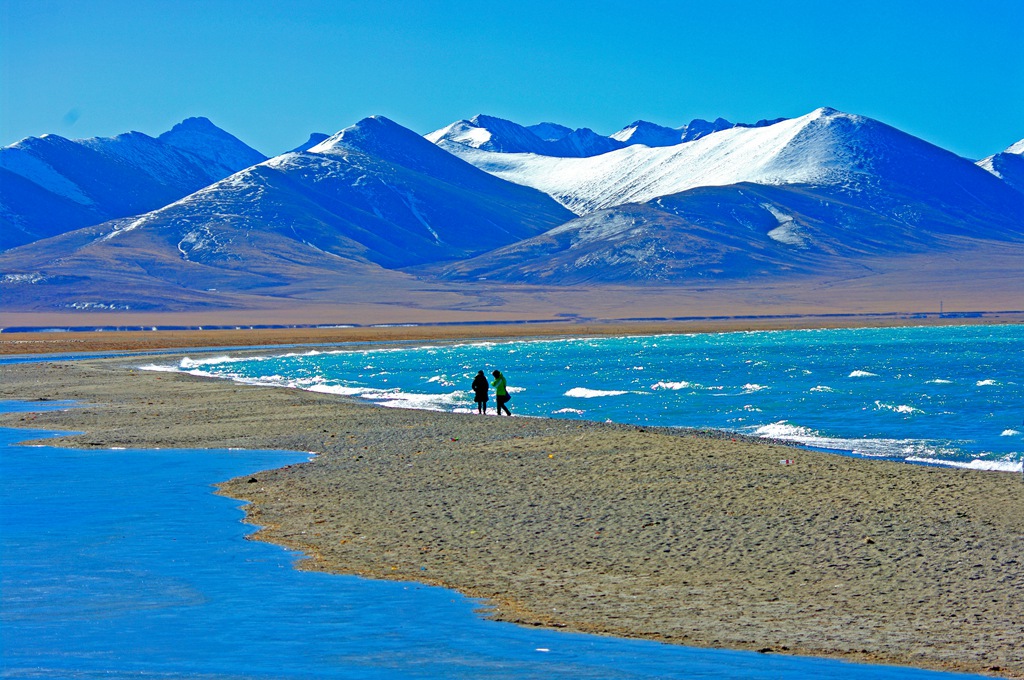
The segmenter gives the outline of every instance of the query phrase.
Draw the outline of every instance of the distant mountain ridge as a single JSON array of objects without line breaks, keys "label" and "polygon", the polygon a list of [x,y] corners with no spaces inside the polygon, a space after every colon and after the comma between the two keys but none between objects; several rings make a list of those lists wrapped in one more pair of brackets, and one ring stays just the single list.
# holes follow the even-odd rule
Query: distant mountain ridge
[{"label": "distant mountain ridge", "polygon": [[986,239],[1024,243],[1024,196],[970,161],[872,119],[823,108],[801,117],[757,128],[729,128],[689,143],[659,148],[633,146],[593,158],[562,158],[525,154],[504,154],[460,147],[444,140],[439,143],[468,161],[499,176],[543,190],[581,216],[542,235],[444,268],[445,278],[559,285],[737,278],[849,268],[865,258],[896,256],[949,247],[954,240]]},{"label": "distant mountain ridge", "polygon": [[[868,117],[822,108],[797,118],[738,126],[721,120],[674,129],[636,121],[617,139],[548,122],[528,127],[482,115],[422,136],[380,115],[367,118],[331,136],[315,134],[296,150],[251,165],[158,206],[0,252],[0,308],[187,309],[197,306],[244,305],[248,299],[329,299],[342,281],[348,290],[395,290],[394,303],[401,304],[400,290],[468,290],[467,282],[514,286],[662,286],[791,280],[834,273],[855,281],[883,262],[891,269],[904,257],[970,253],[975,262],[1010,262],[1024,247],[1024,197],[1014,176],[1024,142],[977,164]],[[68,224],[102,200],[131,210],[137,185],[182,190],[184,177],[201,183],[202,174],[252,160],[207,121],[192,119],[157,139],[135,133],[97,141],[38,138],[2,150],[0,217],[44,201],[50,219]],[[973,273],[952,267],[949,280],[969,280]]]},{"label": "distant mountain ridge", "polygon": [[[336,134],[303,152],[287,153],[245,169],[159,209],[137,216],[77,230],[0,254],[0,301],[33,294],[51,300],[102,295],[103,308],[138,308],[128,286],[117,286],[119,276],[129,276],[150,305],[165,291],[168,306],[184,304],[174,289],[188,289],[194,296],[208,290],[280,295],[297,291],[316,291],[340,278],[360,278],[368,286],[393,285],[399,268],[468,257],[542,233],[573,215],[539,191],[504,181],[477,169],[384,117],[371,117]],[[72,283],[74,297],[65,289]]]},{"label": "distant mountain ridge", "polygon": [[461,120],[426,135],[427,139],[452,150],[451,143],[471,148],[501,153],[529,153],[547,156],[570,158],[583,158],[596,156],[637,144],[653,147],[671,146],[698,139],[714,132],[737,127],[762,127],[779,122],[785,119],[763,120],[753,124],[731,123],[721,117],[712,122],[696,119],[682,128],[670,128],[645,121],[639,120],[608,136],[601,135],[588,128],[573,129],[554,123],[542,123],[527,127],[496,117],[480,114],[468,120]]},{"label": "distant mountain ridge", "polygon": [[[757,127],[736,126],[710,134],[691,142],[664,147],[634,145],[595,157],[571,158],[522,153],[500,153],[472,147],[442,137],[436,142],[448,151],[497,176],[542,190],[579,215],[631,202],[644,202],[702,186],[723,186],[745,182],[770,185],[795,184],[842,186],[851,189],[866,189],[876,184],[882,174],[894,182],[921,180],[921,176],[932,175],[941,183],[951,162],[959,171],[978,178],[967,161],[869,118],[821,107],[805,116]],[[939,167],[923,167],[914,159],[921,153],[940,160]],[[893,168],[893,163],[910,162],[914,168]],[[950,191],[959,191],[954,183]]]},{"label": "distant mountain ridge", "polygon": [[137,214],[161,207],[246,167],[264,161],[266,157],[204,118],[189,118],[156,138],[137,132],[130,132],[113,137],[70,140],[55,135],[27,138],[0,150],[0,250],[111,219]]}]

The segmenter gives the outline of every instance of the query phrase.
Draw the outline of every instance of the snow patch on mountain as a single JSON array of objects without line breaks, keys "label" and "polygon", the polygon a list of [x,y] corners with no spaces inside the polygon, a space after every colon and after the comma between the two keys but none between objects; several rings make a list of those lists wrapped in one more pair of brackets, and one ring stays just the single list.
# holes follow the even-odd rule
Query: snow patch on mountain
[{"label": "snow patch on mountain", "polygon": [[681,143],[684,129],[666,127],[642,120],[638,120],[611,135],[610,138],[627,144],[640,144],[651,147],[670,146]]},{"label": "snow patch on mountain", "polygon": [[587,157],[597,155],[623,147],[625,143],[598,134],[586,127],[575,130],[548,123],[533,126],[545,136],[540,136],[532,129],[507,120],[481,114],[469,120],[458,121],[424,136],[431,143],[445,145],[457,145],[472,149],[501,153],[528,153],[558,157]]},{"label": "snow patch on mountain", "polygon": [[436,143],[442,139],[475,148],[484,148],[491,140],[492,134],[489,130],[464,120],[458,121],[425,136],[431,143]]},{"label": "snow patch on mountain", "polygon": [[802,232],[794,217],[783,212],[770,204],[765,203],[761,205],[775,217],[779,225],[771,230],[767,233],[768,237],[778,242],[788,245],[800,247],[806,247],[806,237]]},{"label": "snow patch on mountain", "polygon": [[1019,192],[1024,193],[1024,138],[1012,145],[1002,152],[978,161],[978,166],[1001,179],[1007,184]]},{"label": "snow patch on mountain", "polygon": [[497,153],[441,139],[439,146],[488,172],[504,179],[536,188],[548,194],[577,214],[631,202],[642,202],[701,186],[721,186],[745,182],[768,184],[804,183],[833,185],[854,182],[858,171],[852,161],[852,152],[843,138],[847,127],[857,125],[867,119],[823,108],[799,118],[786,120],[764,127],[732,127],[690,142],[668,147],[632,146],[589,158],[559,158],[530,153]]},{"label": "snow patch on mountain", "polygon": [[69,199],[83,205],[94,205],[94,201],[82,191],[80,187],[71,181],[43,159],[40,150],[40,140],[45,140],[46,146],[73,144],[74,142],[55,135],[46,134],[38,138],[26,138],[12,145],[0,149],[0,167],[23,177],[52,193]]}]

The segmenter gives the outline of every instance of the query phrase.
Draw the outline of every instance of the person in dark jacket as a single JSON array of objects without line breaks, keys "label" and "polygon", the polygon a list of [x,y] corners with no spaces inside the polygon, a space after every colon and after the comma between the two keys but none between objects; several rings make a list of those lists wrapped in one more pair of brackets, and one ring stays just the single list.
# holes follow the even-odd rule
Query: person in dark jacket
[{"label": "person in dark jacket", "polygon": [[474,392],[474,399],[477,404],[478,414],[486,414],[487,407],[487,403],[489,399],[489,386],[483,370],[481,370],[474,379],[472,384],[472,388]]},{"label": "person in dark jacket", "polygon": [[492,373],[495,379],[491,384],[495,387],[498,415],[500,416],[503,409],[507,415],[512,416],[507,406],[507,403],[510,399],[507,389],[507,383],[505,378],[499,370],[494,370]]}]

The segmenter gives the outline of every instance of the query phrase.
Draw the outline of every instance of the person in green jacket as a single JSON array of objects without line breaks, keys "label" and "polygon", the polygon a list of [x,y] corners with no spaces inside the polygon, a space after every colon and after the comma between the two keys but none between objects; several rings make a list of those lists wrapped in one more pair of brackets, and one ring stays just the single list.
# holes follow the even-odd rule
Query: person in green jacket
[{"label": "person in green jacket", "polygon": [[507,389],[506,379],[498,369],[491,372],[495,379],[490,383],[495,389],[498,415],[501,416],[503,408],[507,415],[512,416],[506,404],[510,399]]}]

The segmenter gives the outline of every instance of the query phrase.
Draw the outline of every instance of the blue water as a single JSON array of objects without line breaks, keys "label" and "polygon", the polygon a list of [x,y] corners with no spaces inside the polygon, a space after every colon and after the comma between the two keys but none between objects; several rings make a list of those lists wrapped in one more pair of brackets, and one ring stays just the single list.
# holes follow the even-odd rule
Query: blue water
[{"label": "blue water", "polygon": [[223,357],[187,360],[168,368],[250,382],[356,395],[383,405],[470,412],[474,410],[469,385],[477,370],[501,369],[511,385],[513,413],[520,415],[565,417],[673,427],[717,428],[749,434],[780,437],[811,446],[865,455],[1004,471],[1020,470],[1024,455],[1024,325],[754,332],[589,339],[515,341],[381,349],[294,352],[259,358]]},{"label": "blue water", "polygon": [[[0,673],[7,678],[276,678],[570,678],[621,679],[666,678],[885,680],[972,677],[836,661],[693,648],[524,628],[484,620],[474,612],[479,603],[440,588],[294,570],[297,555],[276,546],[248,541],[238,501],[212,495],[212,482],[304,460],[307,456],[289,452],[86,450],[17,446],[26,432],[0,428]],[[36,404],[16,408],[38,410],[64,404]],[[0,410],[14,410],[15,405],[0,402]]]}]

